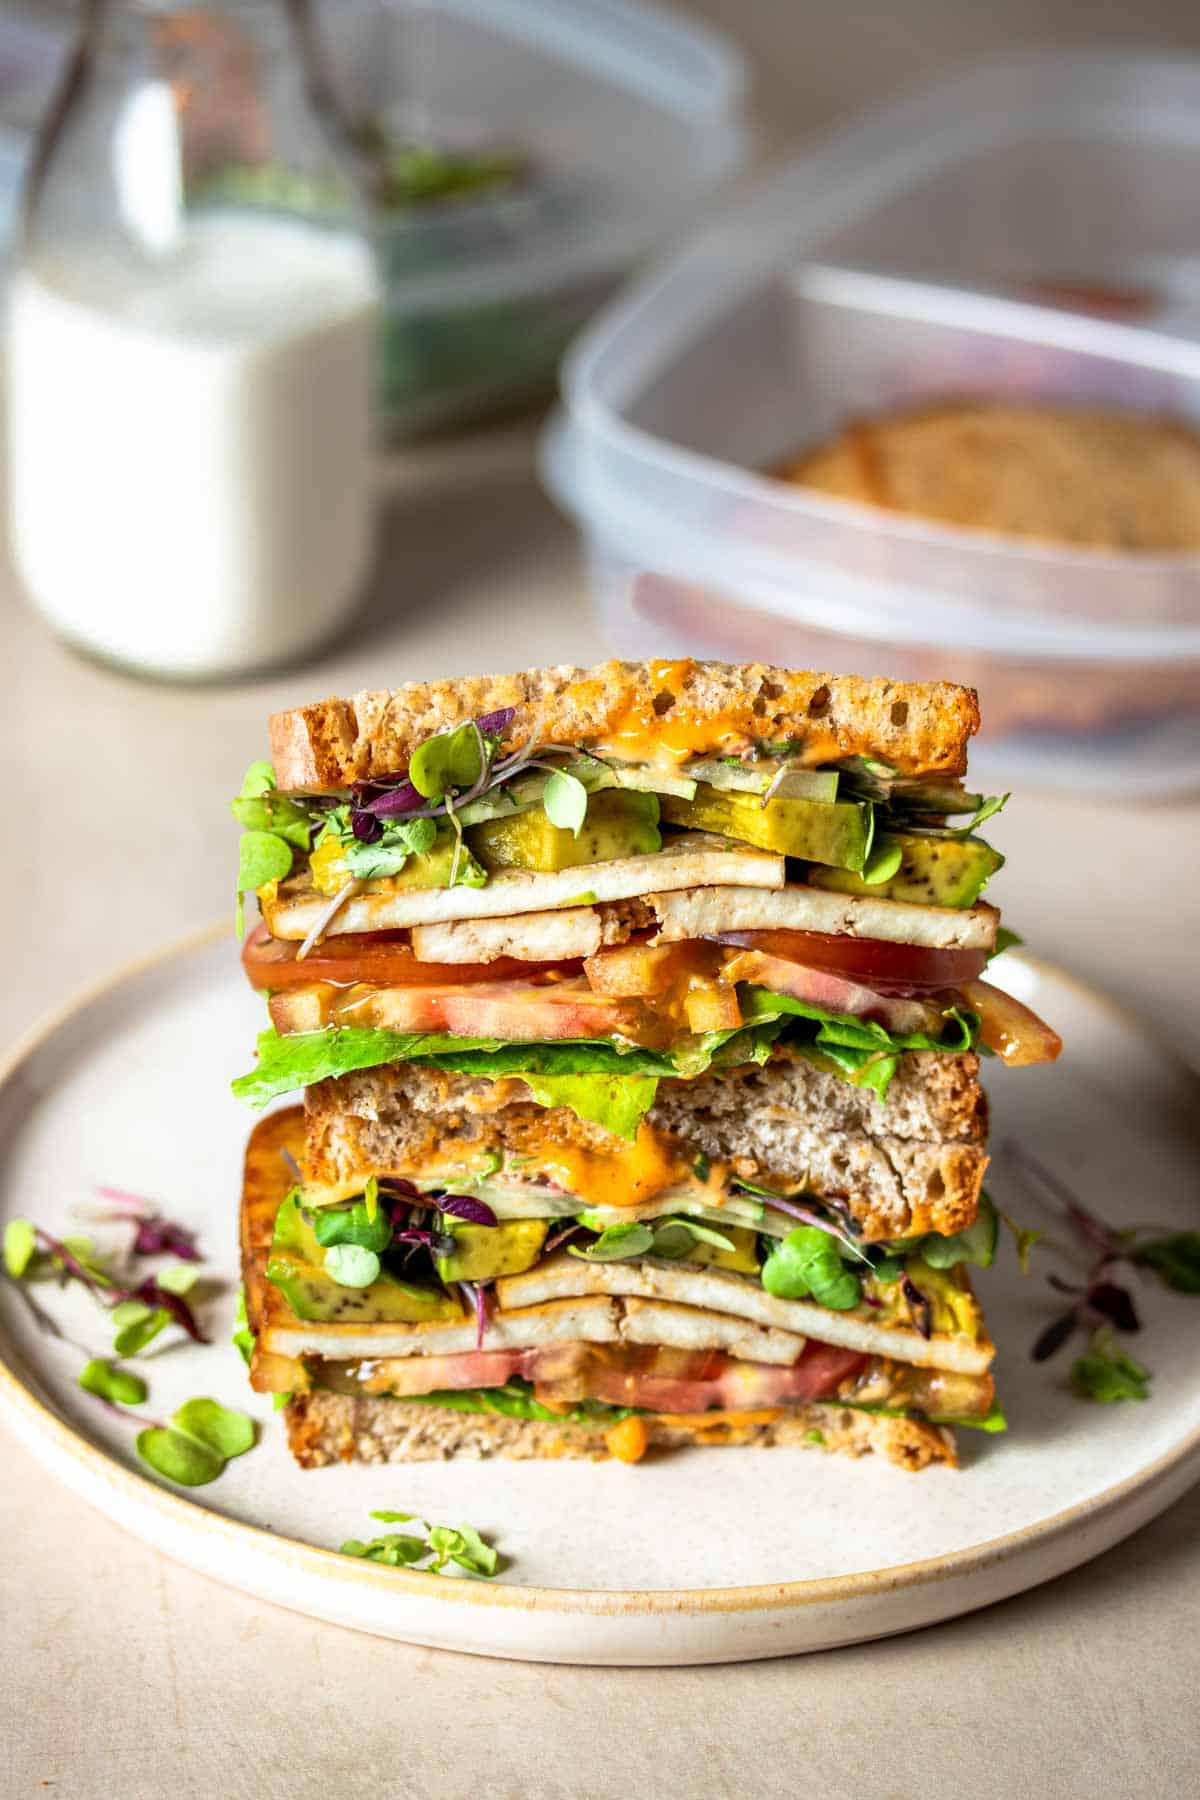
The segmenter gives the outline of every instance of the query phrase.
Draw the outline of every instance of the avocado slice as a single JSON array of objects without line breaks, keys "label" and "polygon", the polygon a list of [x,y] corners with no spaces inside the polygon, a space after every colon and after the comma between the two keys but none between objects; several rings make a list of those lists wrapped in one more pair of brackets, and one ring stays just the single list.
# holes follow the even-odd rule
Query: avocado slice
[{"label": "avocado slice", "polygon": [[[428,851],[409,854],[398,874],[367,879],[385,880],[393,891],[449,887],[454,869],[456,838],[451,829],[441,831]],[[312,851],[309,866],[313,884],[319,893],[335,895],[352,874],[343,849],[336,837],[329,836]],[[486,873],[465,845],[458,857],[457,885],[483,886],[487,879]]]},{"label": "avocado slice", "polygon": [[301,1210],[299,1190],[293,1190],[279,1206],[265,1277],[279,1289],[296,1318],[305,1321],[344,1324],[454,1322],[466,1316],[461,1300],[439,1289],[401,1281],[385,1271],[367,1288],[349,1288],[338,1283],[323,1269],[323,1251]]},{"label": "avocado slice", "polygon": [[874,848],[877,853],[890,846],[900,848],[900,865],[891,877],[873,885],[841,868],[811,868],[807,874],[808,885],[845,893],[960,909],[974,905],[989,878],[1003,865],[1004,858],[981,838],[949,839],[900,832],[880,834]]},{"label": "avocado slice", "polygon": [[[455,835],[451,832],[441,833],[429,851],[410,855],[399,873],[386,879],[396,891],[449,887],[454,866],[456,843]],[[486,882],[486,875],[465,844],[458,858],[457,885],[480,886]]]},{"label": "avocado slice", "polygon": [[699,1241],[695,1242],[686,1259],[693,1263],[708,1265],[738,1273],[758,1276],[761,1266],[757,1248],[757,1231],[746,1227],[729,1226],[722,1223],[717,1229],[730,1240],[732,1248],[727,1250]]},{"label": "avocado slice", "polygon": [[[929,1303],[931,1327],[936,1333],[964,1337],[975,1343],[981,1338],[983,1328],[981,1312],[965,1276],[958,1268],[938,1269],[926,1263],[921,1256],[909,1254],[904,1260],[903,1271]],[[874,1306],[873,1321],[884,1326],[907,1323],[910,1315],[908,1300],[900,1279],[886,1280],[881,1273],[880,1277],[865,1276],[865,1289]]]},{"label": "avocado slice", "polygon": [[693,801],[664,796],[661,803],[663,818],[676,825],[713,832],[775,852],[848,870],[862,870],[871,836],[871,805],[863,802],[834,802],[774,796],[763,806],[760,796],[732,791],[720,791],[702,782]]},{"label": "avocado slice", "polygon": [[659,798],[654,794],[614,788],[592,795],[589,800],[586,817],[577,836],[571,830],[553,825],[540,804],[526,811],[478,824],[467,831],[466,838],[471,850],[488,870],[515,868],[545,872],[659,851]]},{"label": "avocado slice", "polygon": [[548,1231],[549,1220],[519,1219],[491,1226],[469,1224],[443,1214],[443,1225],[455,1240],[454,1251],[436,1258],[437,1273],[445,1283],[462,1280],[480,1282],[525,1271],[537,1262]]}]

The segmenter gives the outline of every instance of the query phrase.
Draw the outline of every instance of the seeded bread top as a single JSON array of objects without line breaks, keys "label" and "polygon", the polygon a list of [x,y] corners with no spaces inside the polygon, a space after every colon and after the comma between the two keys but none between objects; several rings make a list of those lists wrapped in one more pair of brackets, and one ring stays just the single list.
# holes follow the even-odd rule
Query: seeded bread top
[{"label": "seeded bread top", "polygon": [[514,713],[502,736],[505,751],[535,740],[586,748],[635,761],[737,753],[755,744],[787,739],[810,767],[861,754],[884,761],[906,775],[963,773],[968,740],[980,725],[976,692],[947,682],[917,683],[789,670],[762,664],[681,661],[609,662],[588,668],[559,666],[497,676],[470,676],[359,693],[350,700],[333,698],[273,715],[270,721],[271,753],[281,791],[326,791],[401,773],[422,741],[461,722],[511,708]]}]

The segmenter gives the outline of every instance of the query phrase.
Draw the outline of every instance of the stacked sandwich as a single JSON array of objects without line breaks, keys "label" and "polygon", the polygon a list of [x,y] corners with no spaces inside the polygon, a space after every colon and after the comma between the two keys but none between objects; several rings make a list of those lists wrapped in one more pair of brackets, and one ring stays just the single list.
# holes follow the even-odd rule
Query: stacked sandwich
[{"label": "stacked sandwich", "polygon": [[955,1460],[954,1424],[998,1428],[990,1343],[968,1271],[994,1257],[997,1219],[983,1192],[987,1114],[978,1076],[980,1048],[1015,1064],[1052,1059],[1059,1041],[1038,1018],[981,978],[1000,943],[998,914],[979,894],[1002,860],[975,829],[994,806],[961,782],[978,712],[971,690],[684,660],[418,684],[305,707],[271,719],[272,762],[253,764],[234,809],[244,828],[239,882],[263,913],[242,951],[249,980],[270,999],[256,1068],[234,1087],[257,1106],[304,1088],[304,1102],[266,1115],[248,1148],[241,1239],[255,1387],[282,1395],[290,1446],[301,1465],[488,1454],[638,1458],[648,1445],[799,1444],[882,1454],[910,1468]]}]

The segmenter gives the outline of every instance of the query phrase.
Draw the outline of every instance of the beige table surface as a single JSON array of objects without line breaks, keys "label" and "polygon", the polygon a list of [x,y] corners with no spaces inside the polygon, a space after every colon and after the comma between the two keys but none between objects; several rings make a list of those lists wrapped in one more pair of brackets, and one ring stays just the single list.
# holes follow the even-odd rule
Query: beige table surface
[{"label": "beige table surface", "polygon": [[[489,1663],[380,1642],[271,1609],[170,1564],[63,1492],[0,1430],[0,1798],[40,1794],[185,1800],[353,1795],[510,1798],[794,1794],[865,1797],[1173,1795],[1196,1791],[1196,1694],[1200,1679],[1200,1490],[1101,1560],[1025,1597],[921,1634],[797,1661],[708,1670],[594,1671]],[[140,684],[74,658],[18,606],[14,578],[0,571],[0,746],[13,806],[5,833],[0,938],[11,950],[0,989],[0,1042],[120,960],[220,915],[227,906],[233,831],[225,807],[272,706],[377,682],[605,653],[587,609],[575,539],[535,487],[528,433],[518,430],[392,464],[381,475],[387,513],[380,577],[360,629],[317,667],[227,689],[172,690]],[[1038,951],[1149,1015],[1200,1065],[1200,1014],[1195,947],[1200,930],[1200,806],[1083,805],[1030,794],[1000,820],[994,837],[1011,857],[996,894]],[[861,5],[843,36],[833,7],[749,4],[710,0],[764,60],[762,104],[775,139],[975,49],[1081,33],[1070,6]],[[1200,43],[1200,23],[1181,7],[1089,8],[1091,28],[1111,38]],[[25,802],[31,793],[69,850],[51,857]]]}]

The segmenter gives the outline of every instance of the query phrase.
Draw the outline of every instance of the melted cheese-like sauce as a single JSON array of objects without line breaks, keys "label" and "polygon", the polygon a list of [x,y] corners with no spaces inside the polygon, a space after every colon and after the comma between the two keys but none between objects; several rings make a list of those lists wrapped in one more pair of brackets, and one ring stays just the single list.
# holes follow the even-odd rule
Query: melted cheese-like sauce
[{"label": "melted cheese-like sauce", "polygon": [[626,761],[675,766],[694,756],[738,752],[753,740],[756,724],[749,702],[730,708],[724,713],[701,719],[686,711],[676,719],[673,707],[659,714],[652,703],[661,694],[679,695],[694,666],[690,658],[677,661],[662,661],[651,664],[651,679],[646,689],[612,717],[606,735],[594,746],[600,754]]},{"label": "melted cheese-like sauce", "polygon": [[[733,703],[723,711],[700,717],[686,703],[677,716],[673,705],[658,713],[653,702],[663,694],[678,700],[696,664],[690,659],[656,661],[650,665],[650,680],[644,691],[611,716],[606,733],[593,746],[598,753],[620,760],[673,767],[699,756],[739,754],[766,735],[763,718],[756,714],[750,698]],[[811,767],[844,755],[836,734],[821,718],[808,716],[804,722],[803,745],[796,754],[803,765]]]},{"label": "melted cheese-like sauce", "polygon": [[585,1207],[616,1207],[636,1205],[679,1183],[691,1172],[683,1152],[652,1130],[643,1120],[634,1143],[614,1139],[612,1146],[599,1150],[557,1141],[549,1132],[529,1130],[527,1153],[538,1171],[581,1200]]}]

